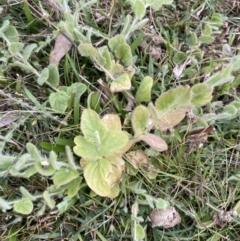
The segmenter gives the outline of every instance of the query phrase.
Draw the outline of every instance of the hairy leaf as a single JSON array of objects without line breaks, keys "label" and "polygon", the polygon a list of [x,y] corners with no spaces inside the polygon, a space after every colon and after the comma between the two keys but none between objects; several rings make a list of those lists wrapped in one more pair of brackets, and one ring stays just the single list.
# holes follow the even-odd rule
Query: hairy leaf
[{"label": "hairy leaf", "polygon": [[82,56],[95,58],[96,57],[98,56],[98,52],[96,48],[94,48],[92,44],[88,43],[83,43],[79,45],[78,50]]},{"label": "hairy leaf", "polygon": [[9,44],[8,48],[10,53],[14,55],[21,51],[23,49],[24,45],[23,43],[17,42],[13,42]]},{"label": "hairy leaf", "polygon": [[138,19],[142,19],[144,17],[146,10],[144,4],[141,0],[136,0],[133,5],[132,8],[132,9],[134,13]]},{"label": "hairy leaf", "polygon": [[190,102],[191,98],[191,91],[189,86],[180,86],[176,88],[168,91],[164,93],[156,100],[155,105],[157,110],[162,112],[165,113],[175,112],[182,111],[188,111],[191,106]]},{"label": "hairy leaf", "polygon": [[63,168],[61,169],[55,173],[54,178],[53,176],[53,181],[56,186],[61,186],[71,182],[73,180],[78,177],[79,177],[79,173],[75,170],[71,170],[66,168]]},{"label": "hairy leaf", "polygon": [[135,108],[132,115],[132,124],[135,135],[135,136],[139,136],[143,134],[147,131],[148,128],[149,114],[148,110],[145,106],[141,105]]},{"label": "hairy leaf", "polygon": [[117,78],[111,83],[110,90],[113,92],[118,92],[128,90],[131,88],[131,81],[128,74],[126,73],[123,74]]},{"label": "hairy leaf", "polygon": [[66,92],[62,91],[58,91],[60,92],[52,93],[50,94],[49,101],[52,108],[54,110],[57,112],[62,113],[64,113],[67,108],[68,104],[69,96]]},{"label": "hairy leaf", "polygon": [[14,210],[19,213],[24,214],[26,215],[31,213],[33,209],[33,204],[31,200],[27,198],[22,198],[22,199],[16,202],[15,202],[14,206]]},{"label": "hairy leaf", "polygon": [[141,102],[145,101],[146,102],[151,100],[151,91],[153,84],[153,79],[151,77],[147,76],[141,81],[140,85],[137,90],[136,95],[136,100],[137,102]]},{"label": "hairy leaf", "polygon": [[191,90],[192,92],[192,98],[191,103],[196,106],[202,106],[208,103],[212,100],[212,93],[213,89],[212,87],[208,85],[203,83],[199,83],[199,84],[194,85]]},{"label": "hairy leaf", "polygon": [[37,83],[40,85],[42,85],[48,80],[49,76],[49,69],[48,68],[44,68],[41,73],[37,80]]},{"label": "hairy leaf", "polygon": [[48,67],[49,72],[48,83],[51,84],[52,87],[57,87],[59,84],[59,74],[57,66],[54,64],[50,64]]}]

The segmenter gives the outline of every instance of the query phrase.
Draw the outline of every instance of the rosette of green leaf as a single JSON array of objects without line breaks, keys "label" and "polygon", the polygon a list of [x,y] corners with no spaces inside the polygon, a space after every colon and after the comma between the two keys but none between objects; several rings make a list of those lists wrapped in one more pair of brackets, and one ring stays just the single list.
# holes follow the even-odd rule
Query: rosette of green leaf
[{"label": "rosette of green leaf", "polygon": [[136,101],[139,102],[147,102],[151,100],[151,91],[153,84],[153,79],[149,76],[147,76],[143,78],[140,84],[140,85],[137,90],[136,95]]},{"label": "rosette of green leaf", "polygon": [[[102,121],[97,113],[89,109],[83,111],[81,122],[81,129],[84,136],[77,136],[74,140],[76,145],[73,149],[76,154],[81,157],[85,160],[84,172],[84,176],[87,183],[90,188],[96,193],[101,196],[105,196],[112,197],[114,193],[116,194],[117,187],[114,188],[116,179],[113,179],[113,175],[118,176],[119,170],[118,165],[117,159],[114,159],[113,155],[118,155],[118,151],[127,145],[128,141],[128,137],[127,132],[121,131],[121,127],[119,117],[115,117],[111,115],[104,117]],[[116,125],[114,126],[113,122],[116,122]]]},{"label": "rosette of green leaf", "polygon": [[104,124],[99,117],[97,113],[89,109],[85,109],[82,115],[81,122],[81,129],[85,137],[78,136],[74,139],[74,143],[78,145],[74,147],[74,152],[78,155],[86,159],[95,160],[101,158],[110,156],[115,153],[119,149],[120,149],[126,145],[128,141],[128,135],[124,132],[120,130],[109,130]]},{"label": "rosette of green leaf", "polygon": [[14,211],[15,211],[22,214],[26,215],[31,213],[33,209],[33,204],[31,200],[27,198],[22,198],[22,199],[15,202],[14,205]]},{"label": "rosette of green leaf", "polygon": [[149,106],[149,110],[151,114],[151,116],[155,126],[156,127],[163,131],[168,130],[166,129],[171,129],[182,121],[186,114],[186,112],[190,110],[192,106],[191,105],[191,101],[192,95],[191,90],[189,86],[180,86],[176,88],[168,91],[162,94],[156,101],[154,106],[150,104]]},{"label": "rosette of green leaf", "polygon": [[194,85],[191,89],[192,93],[192,97],[191,102],[194,106],[199,107],[205,105],[211,101],[212,99],[212,95],[213,89],[212,87],[208,85],[203,83],[201,83]]}]

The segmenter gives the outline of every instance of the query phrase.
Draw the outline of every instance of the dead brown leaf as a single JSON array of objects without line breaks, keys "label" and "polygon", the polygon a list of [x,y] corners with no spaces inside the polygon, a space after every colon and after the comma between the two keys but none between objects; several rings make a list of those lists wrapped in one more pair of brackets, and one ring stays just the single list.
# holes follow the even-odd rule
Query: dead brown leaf
[{"label": "dead brown leaf", "polygon": [[169,228],[173,227],[181,222],[181,218],[179,214],[175,209],[175,208],[170,206],[165,209],[154,209],[149,216],[150,220],[152,223],[152,227],[160,227]]},{"label": "dead brown leaf", "polygon": [[158,151],[164,151],[168,149],[168,147],[165,141],[161,138],[153,134],[147,133],[149,134],[146,134],[140,137],[140,139],[148,144],[149,146]]},{"label": "dead brown leaf", "polygon": [[60,61],[71,48],[72,47],[72,43],[62,34],[59,34],[56,39],[55,41],[55,45],[53,50],[52,50],[50,54],[50,58],[49,63],[52,64],[56,64],[54,65],[58,66]]},{"label": "dead brown leaf", "polygon": [[237,212],[236,210],[232,210],[228,211],[221,210],[219,214],[215,214],[213,217],[214,220],[216,224],[222,227],[223,226],[227,223],[229,223],[233,221],[234,220],[232,219],[237,217]]},{"label": "dead brown leaf", "polygon": [[132,164],[135,169],[139,169],[140,165],[145,164],[149,163],[148,162],[148,156],[141,150],[135,150],[137,151],[132,151],[126,154],[126,157],[131,164]]}]

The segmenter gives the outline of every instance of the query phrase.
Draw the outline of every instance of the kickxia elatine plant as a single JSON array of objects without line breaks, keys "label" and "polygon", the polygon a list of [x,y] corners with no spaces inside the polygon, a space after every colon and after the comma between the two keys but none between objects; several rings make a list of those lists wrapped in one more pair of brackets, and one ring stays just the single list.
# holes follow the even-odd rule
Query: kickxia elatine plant
[{"label": "kickxia elatine plant", "polygon": [[[169,0],[162,1],[130,0],[130,4],[135,17],[127,14],[122,31],[112,37],[101,33],[95,30],[89,29],[79,23],[78,4],[75,12],[64,11],[64,19],[57,26],[58,30],[57,34],[62,34],[70,41],[76,44],[80,56],[87,58],[91,61],[96,69],[105,74],[104,81],[113,100],[119,93],[130,98],[135,106],[129,112],[127,126],[122,124],[123,119],[117,114],[99,114],[98,108],[91,108],[99,105],[99,96],[91,93],[86,100],[88,105],[82,112],[81,117],[78,116],[81,97],[87,90],[87,86],[82,83],[74,83],[69,86],[60,86],[60,79],[58,66],[51,64],[44,68],[34,66],[30,60],[31,55],[38,52],[40,47],[35,44],[25,45],[20,40],[18,32],[9,20],[5,20],[0,29],[0,37],[7,47],[4,54],[11,68],[17,67],[27,74],[33,75],[38,85],[48,86],[49,94],[48,103],[53,113],[49,114],[44,106],[36,104],[36,108],[55,120],[55,115],[63,114],[67,111],[74,110],[74,124],[80,124],[79,135],[74,138],[73,149],[66,145],[65,156],[59,156],[52,150],[47,157],[42,155],[35,145],[28,143],[26,147],[27,153],[16,156],[1,153],[0,176],[9,175],[13,177],[29,178],[37,174],[52,180],[52,184],[47,187],[42,193],[33,194],[24,187],[20,187],[21,198],[14,200],[6,200],[0,197],[0,208],[4,211],[12,209],[18,213],[29,214],[34,210],[34,203],[39,202],[36,211],[38,215],[42,215],[47,207],[51,209],[56,206],[60,214],[70,208],[78,199],[78,194],[82,187],[85,180],[90,189],[96,194],[103,197],[116,198],[122,190],[120,186],[122,174],[126,172],[126,161],[137,169],[141,168],[141,161],[148,165],[148,159],[144,152],[138,149],[137,142],[143,142],[159,153],[168,150],[168,143],[160,133],[173,130],[176,125],[181,127],[181,123],[188,113],[194,114],[202,120],[196,124],[204,128],[216,121],[236,118],[240,113],[240,100],[235,100],[211,113],[205,113],[201,107],[207,105],[214,105],[213,96],[214,89],[235,81],[234,73],[240,69],[240,55],[232,56],[223,66],[221,70],[215,73],[200,83],[189,85],[179,85],[161,94],[156,100],[152,101],[153,78],[149,76],[143,77],[135,91],[132,85],[132,80],[135,75],[135,67],[134,62],[136,58],[132,52],[130,41],[133,34],[147,24],[146,9],[158,10],[165,4],[170,4],[174,1]],[[191,32],[192,61],[196,61],[198,56],[197,48],[203,44],[212,43],[217,29],[223,24],[224,19],[220,14],[215,14],[202,24],[203,30],[199,36]],[[187,55],[181,52],[174,54],[174,60],[179,63],[188,59]],[[93,36],[104,38],[104,43],[99,47],[95,47],[91,40]],[[28,105],[19,99],[15,102],[21,106]],[[80,163],[74,159],[73,152],[81,158]],[[25,93],[37,103],[35,99],[26,89]]]}]

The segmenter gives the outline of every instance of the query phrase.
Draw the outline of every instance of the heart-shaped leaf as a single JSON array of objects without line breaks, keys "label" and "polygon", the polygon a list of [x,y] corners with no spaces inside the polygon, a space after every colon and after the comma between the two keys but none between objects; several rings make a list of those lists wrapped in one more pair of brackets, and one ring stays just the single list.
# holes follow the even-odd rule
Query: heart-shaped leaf
[{"label": "heart-shaped leaf", "polygon": [[81,83],[73,83],[71,86],[67,87],[67,93],[70,97],[74,92],[76,98],[79,100],[82,95],[86,90],[87,89],[86,85],[85,85]]},{"label": "heart-shaped leaf", "polygon": [[10,43],[8,47],[10,53],[14,55],[21,51],[23,49],[24,45],[23,43],[17,42],[12,42],[14,43]]},{"label": "heart-shaped leaf", "polygon": [[19,213],[24,214],[26,215],[31,213],[33,209],[33,204],[31,200],[27,198],[22,198],[22,199],[16,202],[15,202],[14,206],[14,210]]},{"label": "heart-shaped leaf", "polygon": [[129,45],[125,43],[122,44],[118,46],[117,47],[114,52],[114,53],[116,57],[116,58],[120,59],[125,66],[131,65],[130,64],[132,60],[132,56],[131,49]]},{"label": "heart-shaped leaf", "polygon": [[132,8],[132,9],[134,13],[138,19],[142,19],[144,17],[145,13],[146,10],[143,2],[139,0],[136,0],[133,5]]},{"label": "heart-shaped leaf", "polygon": [[60,92],[52,93],[50,94],[49,98],[49,102],[53,110],[55,110],[55,111],[60,113],[64,113],[67,108],[68,104],[69,96],[66,92],[62,91],[58,91]]},{"label": "heart-shaped leaf", "polygon": [[110,47],[111,51],[115,52],[115,51],[120,45],[125,43],[125,41],[122,35],[116,35],[115,37],[111,38],[108,42],[108,46]]},{"label": "heart-shaped leaf", "polygon": [[75,196],[78,192],[80,187],[80,184],[82,180],[82,177],[79,177],[73,180],[65,186],[68,189],[67,194],[69,198],[71,198]]}]

